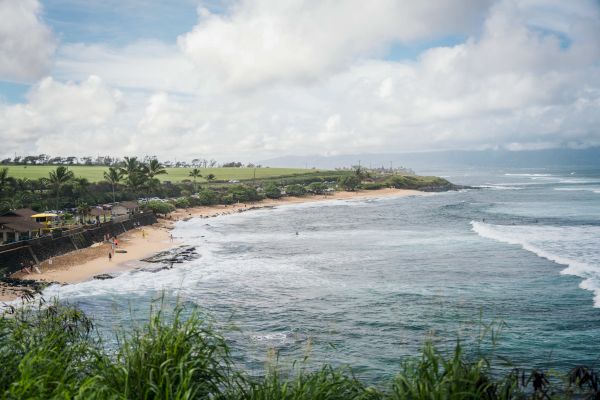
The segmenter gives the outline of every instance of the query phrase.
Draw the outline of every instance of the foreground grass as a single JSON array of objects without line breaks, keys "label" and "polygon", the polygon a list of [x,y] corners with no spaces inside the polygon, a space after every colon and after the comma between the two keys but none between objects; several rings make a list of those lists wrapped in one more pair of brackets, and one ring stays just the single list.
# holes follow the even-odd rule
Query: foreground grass
[{"label": "foreground grass", "polygon": [[453,352],[441,352],[430,343],[425,344],[421,355],[405,362],[389,385],[380,388],[368,387],[353,375],[350,369],[337,369],[327,366],[315,371],[300,369],[282,371],[273,366],[260,378],[251,377],[236,369],[231,359],[227,342],[200,315],[192,311],[184,319],[184,309],[179,307],[172,313],[154,312],[147,323],[128,334],[117,334],[117,348],[110,351],[105,350],[91,320],[77,308],[55,303],[48,306],[22,308],[0,317],[0,398],[7,399],[241,399],[272,400],[279,399],[447,399],[600,398],[597,374],[585,368],[577,368],[551,384],[544,373],[509,370],[504,377],[492,373],[492,358],[478,353],[467,355],[458,343]]},{"label": "foreground grass", "polygon": [[[200,168],[201,173],[204,177],[210,174],[214,174],[217,180],[250,180],[254,178],[259,179],[277,177],[283,177],[308,174],[317,174],[317,170],[290,168]],[[36,179],[47,177],[49,172],[55,170],[57,166],[8,166],[9,177],[20,178]],[[73,171],[78,178],[84,178],[92,182],[98,182],[103,180],[103,173],[108,170],[108,167],[96,166],[69,166],[69,170]],[[180,182],[183,180],[190,179],[189,174],[192,168],[166,168],[168,174],[156,176],[163,181]],[[205,182],[204,178],[200,178],[197,182]]]}]

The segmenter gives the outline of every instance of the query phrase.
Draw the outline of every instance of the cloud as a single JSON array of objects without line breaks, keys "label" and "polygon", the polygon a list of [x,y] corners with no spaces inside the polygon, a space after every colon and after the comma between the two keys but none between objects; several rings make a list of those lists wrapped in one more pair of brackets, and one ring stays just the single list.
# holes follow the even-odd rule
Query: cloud
[{"label": "cloud", "polygon": [[202,7],[199,11],[199,22],[192,31],[178,38],[180,49],[197,65],[199,73],[217,76],[234,88],[250,88],[271,82],[288,81],[303,82],[317,80],[346,67],[358,57],[381,55],[392,42],[402,42],[470,31],[475,27],[475,22],[488,5],[488,1],[462,0],[453,0],[442,2],[422,2],[406,0],[373,0],[366,3],[361,0],[306,2],[295,0],[243,0],[234,5],[228,14],[212,14]]},{"label": "cloud", "polygon": [[0,80],[4,80],[20,82],[31,82],[41,77],[50,69],[51,59],[56,47],[56,41],[51,30],[40,18],[41,6],[37,0],[0,0],[0,14],[2,21],[0,25]]},{"label": "cloud", "polygon": [[92,75],[101,75],[104,82],[112,86],[128,89],[147,91],[167,91],[185,94],[192,94],[198,91],[200,78],[195,74],[192,63],[184,57],[175,45],[170,45],[154,40],[138,41],[123,47],[116,48],[101,44],[72,43],[63,45],[58,52],[54,70],[54,76],[59,79],[70,80],[83,80]]},{"label": "cloud", "polygon": [[45,78],[33,87],[27,96],[27,103],[14,105],[0,105],[0,140],[3,144],[4,154],[9,154],[13,151],[32,151],[57,154],[77,153],[82,154],[94,153],[97,145],[102,145],[111,135],[112,127],[124,122],[118,118],[124,105],[121,92],[109,88],[95,75],[78,84],[70,82],[62,83],[50,78]]},{"label": "cloud", "polygon": [[[335,16],[329,2],[305,11],[301,3],[277,2],[269,9],[263,1],[238,3],[228,15],[205,14],[196,28],[182,40],[197,40],[198,30],[216,35],[218,29],[232,30],[231,37],[214,36],[216,58],[187,60],[174,46],[155,42],[137,42],[117,49],[102,45],[69,45],[60,50],[55,74],[62,80],[75,79],[81,83],[63,83],[55,79],[44,79],[32,90],[24,104],[0,106],[0,140],[12,147],[5,154],[17,150],[80,155],[94,153],[152,155],[182,158],[210,157],[254,161],[282,154],[334,154],[364,152],[390,152],[451,149],[507,148],[513,150],[558,147],[583,147],[600,145],[600,6],[594,2],[557,2],[553,0],[501,0],[490,6],[468,38],[458,45],[430,47],[413,60],[391,60],[380,57],[380,49],[391,40],[413,40],[454,29],[451,21],[461,20],[447,10],[417,12],[407,5],[407,15],[431,15],[432,22],[448,13],[447,26],[428,28],[429,23],[415,22],[412,27],[386,28],[385,17],[372,15],[383,27],[355,27],[355,31],[336,21],[350,21],[340,6]],[[229,42],[230,50],[244,58],[266,43],[252,37],[248,21],[284,21],[292,6],[300,18],[278,34],[286,45],[274,45],[279,54],[271,59],[265,52],[255,65],[227,61],[217,47]],[[296,58],[285,48],[302,28],[308,32],[299,46],[324,57],[316,61],[309,57]],[[311,17],[317,25],[328,19],[324,32],[314,33],[308,28]],[[371,14],[393,4],[375,1]],[[234,41],[240,35],[248,35],[247,40]]]}]

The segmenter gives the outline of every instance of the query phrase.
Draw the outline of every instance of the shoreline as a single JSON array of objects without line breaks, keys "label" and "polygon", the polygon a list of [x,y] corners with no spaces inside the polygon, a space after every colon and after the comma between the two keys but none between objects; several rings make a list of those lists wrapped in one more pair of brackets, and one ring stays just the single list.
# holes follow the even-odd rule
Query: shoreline
[{"label": "shoreline", "polygon": [[[12,278],[36,281],[46,283],[72,284],[91,280],[97,275],[129,271],[142,259],[175,247],[181,243],[170,239],[170,232],[178,221],[187,220],[194,218],[208,218],[285,205],[320,202],[332,200],[354,200],[412,196],[424,196],[430,193],[413,190],[387,188],[378,190],[349,192],[336,192],[325,195],[311,195],[303,197],[285,197],[278,199],[267,199],[253,203],[241,203],[229,205],[202,206],[186,209],[178,209],[166,219],[160,218],[158,223],[129,231],[119,236],[119,250],[125,250],[127,253],[115,253],[110,262],[108,256],[112,246],[108,243],[99,243],[91,247],[75,251],[52,259],[52,264],[48,260],[37,265],[41,273],[34,272],[30,274],[20,272],[13,274]],[[30,292],[25,286],[10,286],[2,284],[0,288],[0,302],[13,301]]]}]

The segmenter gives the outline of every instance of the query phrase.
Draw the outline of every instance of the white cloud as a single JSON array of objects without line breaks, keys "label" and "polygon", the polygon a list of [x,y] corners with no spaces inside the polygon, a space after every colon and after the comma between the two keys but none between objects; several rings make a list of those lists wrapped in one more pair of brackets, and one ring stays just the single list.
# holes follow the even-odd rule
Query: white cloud
[{"label": "white cloud", "polygon": [[43,76],[50,68],[52,56],[56,47],[56,42],[51,29],[40,20],[41,6],[37,0],[0,0],[0,80],[5,80],[21,82],[31,82]]},{"label": "white cloud", "polygon": [[193,66],[178,49],[176,45],[170,45],[157,41],[139,41],[120,48],[114,48],[100,44],[87,45],[82,43],[66,44],[59,49],[53,75],[59,79],[72,80],[82,80],[91,75],[101,75],[103,80],[109,85],[126,89],[149,91],[167,91],[190,94],[198,91],[200,78],[194,72]]},{"label": "white cloud", "polygon": [[34,150],[38,152],[61,154],[72,153],[87,154],[92,153],[111,136],[111,128],[122,122],[118,118],[124,105],[121,92],[109,88],[97,76],[92,76],[79,84],[71,83],[62,83],[50,78],[45,78],[33,87],[27,96],[28,100],[26,104],[8,105],[0,105],[0,138],[5,154],[9,154],[13,151]]},{"label": "white cloud", "polygon": [[[437,34],[447,28],[424,31],[428,24],[422,20],[406,31],[356,27],[355,31],[334,21],[349,21],[348,16],[332,15],[330,2],[306,11],[301,3],[277,2],[269,9],[262,0],[251,6],[244,1],[228,15],[206,14],[193,32],[181,40],[209,39],[201,35],[231,30],[225,37],[213,36],[215,59],[194,58],[195,68],[173,46],[152,42],[139,42],[117,50],[104,46],[68,45],[59,52],[56,73],[61,79],[78,79],[82,84],[62,83],[51,79],[43,81],[29,94],[27,104],[0,106],[0,131],[0,140],[22,151],[85,154],[93,153],[132,154],[182,158],[209,157],[254,161],[281,154],[319,154],[503,147],[513,150],[564,146],[583,147],[600,144],[600,6],[593,1],[569,3],[546,0],[501,0],[489,9],[478,30],[463,43],[454,46],[429,48],[415,60],[390,61],[376,56],[385,42]],[[251,37],[250,21],[282,21],[291,6],[299,12],[298,22],[290,21],[290,34],[281,25],[283,44],[272,45],[280,53],[272,58],[259,48],[269,43]],[[310,31],[310,16],[316,25],[332,19],[322,32],[306,34],[298,51],[323,55],[323,60],[295,56],[285,48],[304,29]],[[243,57],[241,66],[224,59],[217,47],[229,42],[226,50]],[[263,55],[256,64],[246,64],[255,50]],[[199,73],[203,68],[211,72],[216,65],[223,69],[223,75]],[[450,12],[444,9],[438,14],[430,9],[432,22]],[[375,2],[373,13],[389,3]],[[318,78],[318,83],[299,84],[309,78]],[[254,90],[232,90],[232,86],[250,88]],[[406,13],[418,16],[415,10],[408,7]],[[103,78],[88,78],[87,74],[98,74]],[[385,27],[385,16],[377,20]],[[448,15],[449,22],[459,20]]]},{"label": "white cloud", "polygon": [[361,0],[326,1],[272,0],[243,0],[234,5],[229,14],[212,14],[204,9],[200,9],[199,22],[192,32],[181,36],[178,41],[181,48],[198,67],[199,73],[222,78],[230,85],[237,88],[250,88],[270,82],[287,81],[303,82],[320,79],[347,66],[359,56],[370,56],[381,54],[391,42],[429,38],[450,33],[460,33],[473,30],[476,19],[487,6],[488,1],[466,0],[453,0],[441,2],[429,2],[406,0],[373,0],[366,3]]}]

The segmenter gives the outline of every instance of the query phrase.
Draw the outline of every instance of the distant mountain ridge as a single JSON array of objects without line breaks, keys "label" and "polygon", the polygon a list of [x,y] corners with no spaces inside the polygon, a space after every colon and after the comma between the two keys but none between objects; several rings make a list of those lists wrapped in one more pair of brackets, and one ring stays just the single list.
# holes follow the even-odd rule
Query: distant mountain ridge
[{"label": "distant mountain ridge", "polygon": [[491,150],[473,151],[462,150],[414,153],[373,153],[327,156],[314,155],[302,156],[283,156],[270,159],[260,162],[266,166],[309,168],[335,168],[348,167],[359,164],[366,167],[404,167],[416,169],[444,167],[514,167],[519,168],[536,167],[579,166],[600,167],[600,147],[579,150],[573,149],[560,149],[525,151]]}]

